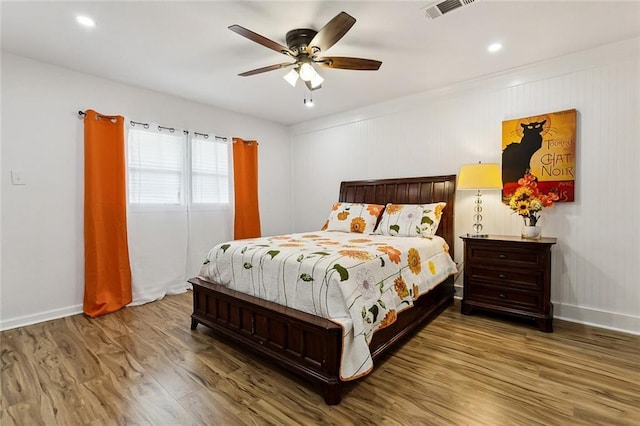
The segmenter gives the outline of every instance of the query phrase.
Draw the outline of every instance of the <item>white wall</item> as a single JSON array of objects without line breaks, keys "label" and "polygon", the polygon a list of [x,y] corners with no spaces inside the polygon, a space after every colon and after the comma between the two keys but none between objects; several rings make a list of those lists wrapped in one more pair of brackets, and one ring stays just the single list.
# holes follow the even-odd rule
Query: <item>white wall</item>
[{"label": "white wall", "polygon": [[[543,235],[558,237],[558,243],[553,249],[552,294],[556,317],[640,334],[640,228],[638,224],[639,192],[635,173],[640,163],[640,146],[637,135],[640,118],[640,39],[627,41],[443,89],[375,105],[352,112],[297,125],[292,128],[293,217],[295,231],[318,229],[325,222],[331,203],[337,199],[339,182],[343,180],[451,174],[457,174],[460,164],[478,162],[501,162],[501,121],[574,108],[578,109],[576,202],[561,203],[543,212]],[[521,219],[500,203],[498,193],[485,195],[485,232],[518,235],[522,224]],[[459,191],[456,204],[456,235],[471,231],[473,193]],[[462,243],[458,240],[455,245],[456,261],[462,261]]]},{"label": "white wall", "polygon": [[[1,153],[2,187],[2,256],[0,318],[0,328],[8,328],[80,312],[83,294],[83,125],[76,112],[90,108],[105,114],[118,114],[137,121],[150,121],[165,125],[259,141],[259,184],[262,230],[265,235],[291,232],[290,150],[288,129],[280,125],[173,97],[53,66],[2,52],[2,148]],[[230,239],[233,233],[223,218],[206,219],[197,211],[198,221],[203,224],[203,233],[191,234],[192,246],[203,251],[202,258],[214,243]],[[22,186],[11,185],[10,170],[21,171],[27,184]]]},{"label": "white wall", "polygon": [[[635,39],[510,72],[396,100],[287,128],[268,122],[3,53],[2,70],[1,229],[0,328],[8,328],[80,312],[83,291],[82,188],[82,121],[77,119],[77,110],[91,108],[106,114],[121,114],[133,119],[260,140],[260,195],[263,235],[318,229],[324,222],[341,180],[457,173],[461,163],[500,161],[500,128],[502,120],[573,108],[578,110],[576,202],[559,204],[543,213],[544,234],[560,239],[553,251],[552,297],[556,317],[640,333],[640,230],[637,219],[640,201],[634,173],[640,163],[640,146],[636,136],[640,113],[640,40]],[[519,234],[520,220],[500,203],[497,196],[485,195],[485,229],[493,234]],[[458,192],[456,206],[456,233],[464,234],[471,229],[472,193]],[[215,222],[211,230],[211,243],[228,239],[232,233]],[[10,181],[10,170],[22,170],[27,186],[13,186]],[[461,261],[462,245],[456,241],[456,261]],[[194,243],[204,250],[210,243],[204,238]]]}]

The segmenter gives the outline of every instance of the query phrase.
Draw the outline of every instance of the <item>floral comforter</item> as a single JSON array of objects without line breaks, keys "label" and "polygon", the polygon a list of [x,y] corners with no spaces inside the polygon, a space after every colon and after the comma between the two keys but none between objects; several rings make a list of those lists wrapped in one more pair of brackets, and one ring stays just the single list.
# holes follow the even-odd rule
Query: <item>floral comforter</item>
[{"label": "floral comforter", "polygon": [[448,253],[448,246],[442,238],[398,237],[321,231],[233,241],[218,245],[209,251],[200,273],[201,277],[247,294],[332,320],[343,327],[343,352],[341,362],[341,380],[352,380],[369,372],[373,365],[368,345],[375,331],[395,322],[398,312],[413,306],[413,300],[425,293],[456,271],[456,267]]}]

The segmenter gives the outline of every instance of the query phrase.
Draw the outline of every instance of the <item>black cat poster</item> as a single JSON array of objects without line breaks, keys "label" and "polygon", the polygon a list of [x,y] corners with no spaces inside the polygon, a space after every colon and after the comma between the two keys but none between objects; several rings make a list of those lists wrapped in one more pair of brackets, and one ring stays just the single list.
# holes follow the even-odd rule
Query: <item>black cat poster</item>
[{"label": "black cat poster", "polygon": [[503,200],[508,201],[510,197],[518,186],[518,179],[522,178],[526,173],[530,173],[538,178],[538,186],[543,193],[554,192],[558,195],[560,202],[574,202],[575,186],[575,179],[576,109],[567,110],[529,117],[502,121],[502,162]]}]

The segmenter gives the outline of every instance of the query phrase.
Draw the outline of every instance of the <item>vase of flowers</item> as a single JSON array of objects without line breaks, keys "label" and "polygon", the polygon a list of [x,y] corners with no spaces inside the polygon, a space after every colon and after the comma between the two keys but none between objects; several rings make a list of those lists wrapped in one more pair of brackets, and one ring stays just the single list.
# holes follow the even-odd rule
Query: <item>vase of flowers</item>
[{"label": "vase of flowers", "polygon": [[541,236],[541,227],[539,223],[541,212],[544,207],[551,207],[558,200],[558,196],[552,192],[544,194],[539,190],[536,177],[530,173],[526,173],[523,178],[518,180],[519,187],[515,190],[509,201],[509,206],[512,210],[523,218],[524,224],[521,234],[522,238],[531,239],[539,239]]}]

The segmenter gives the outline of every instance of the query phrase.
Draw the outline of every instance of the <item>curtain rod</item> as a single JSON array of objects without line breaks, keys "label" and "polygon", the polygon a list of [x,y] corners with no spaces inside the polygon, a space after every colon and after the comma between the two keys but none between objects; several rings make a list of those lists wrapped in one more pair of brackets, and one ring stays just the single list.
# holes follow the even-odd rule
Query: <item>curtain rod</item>
[{"label": "curtain rod", "polygon": [[[100,118],[116,119],[118,117],[116,116],[110,116],[101,114],[97,114],[97,117]],[[78,110],[79,117],[87,115],[86,114],[86,112],[80,110],[79,112]]]},{"label": "curtain rod", "polygon": [[[147,123],[139,122],[131,120],[130,121],[131,126],[140,125],[147,129],[151,126]],[[167,127],[158,125],[158,131],[167,130],[171,132],[171,133],[175,132],[175,128],[171,127]],[[193,134],[196,136],[201,136],[206,139],[210,138],[208,133],[202,133],[194,131]],[[229,138],[225,137],[214,135],[215,140],[220,140],[227,141]],[[86,115],[86,111],[79,110],[78,113],[79,119]],[[98,114],[97,117],[102,118],[108,118],[112,119],[117,116],[110,116]],[[183,130],[184,135],[189,134],[189,131]]]},{"label": "curtain rod", "polygon": [[241,142],[250,145],[248,146],[252,146],[254,142],[258,145],[258,142],[257,141],[249,140],[245,140],[241,138],[233,138],[233,143],[236,143],[236,140],[240,140]]}]

